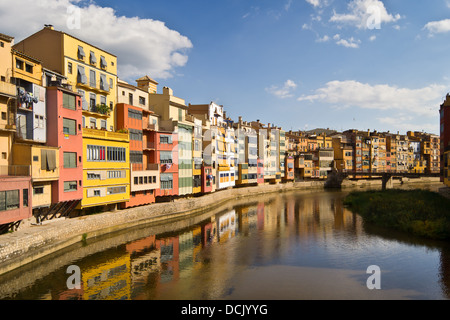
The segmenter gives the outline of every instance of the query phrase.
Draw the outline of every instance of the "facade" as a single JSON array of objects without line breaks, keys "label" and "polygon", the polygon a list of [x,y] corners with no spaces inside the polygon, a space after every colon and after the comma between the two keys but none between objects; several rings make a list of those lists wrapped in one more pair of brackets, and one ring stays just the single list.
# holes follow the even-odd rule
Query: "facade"
[{"label": "facade", "polygon": [[[112,205],[129,200],[129,143],[128,134],[116,132],[115,123],[115,109],[117,86],[117,57],[114,55],[63,32],[57,31],[51,26],[46,27],[16,44],[13,48],[40,61],[45,68],[58,73],[67,78],[67,84],[71,86],[73,91],[81,96],[82,106],[83,166],[84,173],[83,186],[83,200],[79,208],[83,209],[88,207]],[[111,162],[111,166],[106,165]]]},{"label": "facade", "polygon": [[47,145],[52,147],[59,148],[58,154],[60,166],[59,179],[52,182],[52,203],[56,203],[82,200],[83,196],[83,149],[82,126],[82,112],[81,97],[61,84],[55,81],[47,86],[47,121],[52,124],[47,127]]},{"label": "facade", "polygon": [[178,195],[181,196],[191,195],[193,191],[193,173],[192,168],[193,164],[192,153],[193,133],[194,123],[188,120],[186,116],[188,107],[186,105],[184,100],[173,95],[173,90],[164,86],[162,94],[152,93],[154,94],[149,94],[149,101],[152,111],[161,116],[161,124],[166,121],[171,122],[168,126],[173,127],[173,132],[177,133],[176,138],[178,139],[177,144],[178,184]]},{"label": "facade", "polygon": [[118,99],[116,107],[117,129],[128,132],[130,142],[129,147],[130,169],[130,201],[120,204],[124,208],[155,203],[156,190],[160,188],[160,176],[159,165],[155,163],[150,164],[144,154],[144,150],[148,149],[149,145],[144,134],[144,127],[149,128],[148,122],[152,118],[148,116],[153,113],[148,110],[148,92],[122,81],[118,80]]},{"label": "facade", "polygon": [[11,163],[12,156],[11,150],[16,130],[16,98],[17,94],[16,87],[12,78],[12,59],[11,46],[14,42],[14,38],[0,33],[0,116],[0,165],[5,171]]},{"label": "facade", "polygon": [[31,177],[26,175],[20,176],[5,175],[0,172],[0,226],[7,225],[32,217],[32,205],[31,207],[32,199],[32,194]]},{"label": "facade", "polygon": [[52,205],[52,183],[53,183],[59,180],[60,165],[59,148],[35,144],[21,143],[14,143],[13,148],[13,166],[28,166],[30,171],[31,181],[33,190],[32,195],[32,201],[31,201],[34,214],[38,215],[39,211],[48,208]]},{"label": "facade", "polygon": [[42,85],[42,81],[43,71],[41,63],[37,60],[16,50],[12,49],[12,57],[13,61],[12,68],[12,78],[16,85],[17,90],[16,139],[25,142],[33,142],[46,143],[47,124],[46,103],[46,90]]},{"label": "facade", "polygon": [[346,172],[351,173],[354,169],[354,149],[350,139],[346,136],[342,134],[335,134],[332,138],[332,144],[334,155],[335,167],[338,172]]}]

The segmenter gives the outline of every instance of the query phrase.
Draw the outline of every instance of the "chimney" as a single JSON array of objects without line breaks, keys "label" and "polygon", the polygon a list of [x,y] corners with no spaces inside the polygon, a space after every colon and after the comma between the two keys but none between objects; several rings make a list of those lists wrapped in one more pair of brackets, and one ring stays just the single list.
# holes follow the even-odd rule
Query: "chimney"
[{"label": "chimney", "polygon": [[240,125],[242,122],[242,116],[239,116],[238,118],[239,120]]},{"label": "chimney", "polygon": [[168,95],[173,96],[173,90],[171,88],[167,87],[163,87],[163,93],[164,95]]},{"label": "chimney", "polygon": [[54,30],[54,29],[53,25],[49,24],[45,24],[44,27],[47,29]]}]

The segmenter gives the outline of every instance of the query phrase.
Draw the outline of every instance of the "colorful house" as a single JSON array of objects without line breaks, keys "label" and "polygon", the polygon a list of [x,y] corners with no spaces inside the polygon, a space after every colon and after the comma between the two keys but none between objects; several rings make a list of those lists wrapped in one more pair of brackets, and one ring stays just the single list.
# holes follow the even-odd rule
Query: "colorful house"
[{"label": "colorful house", "polygon": [[149,144],[144,134],[144,127],[149,129],[149,115],[153,113],[148,108],[148,92],[120,80],[118,82],[118,103],[116,106],[117,129],[128,132],[130,141],[129,147],[130,167],[130,200],[120,206],[124,208],[153,203],[155,202],[156,191],[160,186],[160,173],[158,163],[148,163],[148,157],[144,157],[144,150],[148,150]]},{"label": "colorful house", "polygon": [[48,83],[47,90],[47,121],[52,124],[47,127],[47,145],[54,147],[59,149],[58,154],[60,166],[59,175],[59,179],[52,182],[52,203],[57,203],[70,202],[76,205],[83,199],[83,148],[82,125],[82,113],[81,96],[70,90],[60,82],[55,81]]}]

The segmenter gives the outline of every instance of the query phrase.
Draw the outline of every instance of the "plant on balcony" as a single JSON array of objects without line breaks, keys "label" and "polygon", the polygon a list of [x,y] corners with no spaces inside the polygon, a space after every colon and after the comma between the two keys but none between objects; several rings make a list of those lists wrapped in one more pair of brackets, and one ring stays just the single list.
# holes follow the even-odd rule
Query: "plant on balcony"
[{"label": "plant on balcony", "polygon": [[129,133],[127,129],[120,129],[116,131],[119,133]]},{"label": "plant on balcony", "polygon": [[98,104],[96,107],[98,113],[104,114],[105,115],[109,115],[110,111],[110,109],[107,105],[103,104]]}]

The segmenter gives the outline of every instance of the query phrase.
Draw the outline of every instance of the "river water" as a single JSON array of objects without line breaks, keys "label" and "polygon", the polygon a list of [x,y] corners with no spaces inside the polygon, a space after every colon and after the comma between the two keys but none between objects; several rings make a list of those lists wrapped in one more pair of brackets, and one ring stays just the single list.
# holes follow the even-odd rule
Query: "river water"
[{"label": "river water", "polygon": [[[425,240],[399,233],[364,225],[361,218],[344,207],[343,200],[348,191],[306,191],[254,198],[243,203],[230,204],[213,212],[205,212],[194,218],[157,226],[147,226],[87,241],[0,277],[0,299],[29,300],[52,299],[74,299],[95,300],[118,299],[145,300],[230,300],[364,299],[448,299],[450,295],[450,246],[449,242]],[[380,289],[369,290],[367,283],[372,274],[368,272],[368,266],[379,266],[380,272],[372,283],[380,284]],[[74,266],[79,273],[71,271],[70,266]],[[78,283],[80,288],[70,287]]]}]

